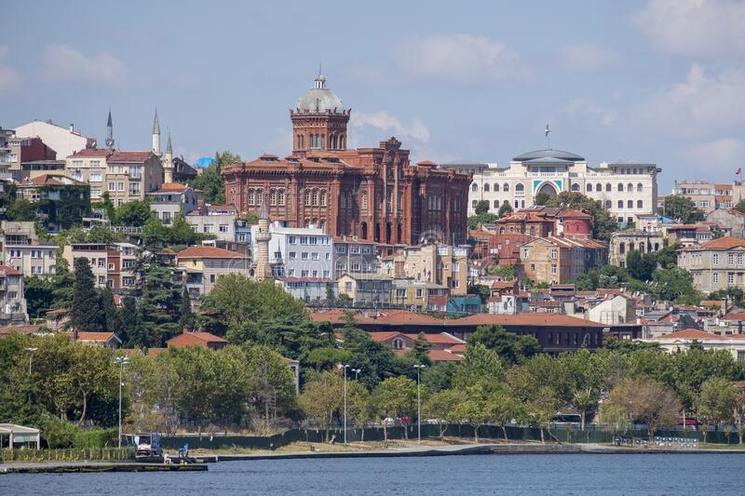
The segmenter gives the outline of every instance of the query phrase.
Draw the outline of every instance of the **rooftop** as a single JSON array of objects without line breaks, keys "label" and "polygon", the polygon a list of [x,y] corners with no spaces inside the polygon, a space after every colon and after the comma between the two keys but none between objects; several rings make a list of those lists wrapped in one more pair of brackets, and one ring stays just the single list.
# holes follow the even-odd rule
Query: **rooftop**
[{"label": "rooftop", "polygon": [[202,246],[191,246],[177,253],[177,259],[189,259],[212,258],[246,258],[246,256],[236,252],[216,247]]},{"label": "rooftop", "polygon": [[586,160],[582,157],[573,153],[559,150],[549,149],[542,149],[524,153],[513,158],[513,161],[523,162],[524,161],[529,161],[539,159],[556,159],[556,161],[569,161],[573,162]]}]

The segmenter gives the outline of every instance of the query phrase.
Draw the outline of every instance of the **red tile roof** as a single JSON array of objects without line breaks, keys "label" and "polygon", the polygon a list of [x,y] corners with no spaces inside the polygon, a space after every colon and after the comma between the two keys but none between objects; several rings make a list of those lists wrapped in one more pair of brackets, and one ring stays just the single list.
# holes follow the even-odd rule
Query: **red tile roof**
[{"label": "red tile roof", "polygon": [[176,183],[170,182],[172,183],[165,183],[161,184],[160,188],[155,193],[161,192],[165,193],[170,192],[183,192],[189,188],[189,186],[184,184]]},{"label": "red tile roof", "polygon": [[41,326],[37,325],[25,324],[21,324],[19,325],[8,325],[0,327],[0,336],[4,336],[12,334],[14,332],[27,335],[36,333],[40,330]]},{"label": "red tile roof", "polygon": [[506,315],[476,314],[458,319],[451,321],[457,324],[484,325],[512,325],[562,327],[606,327],[602,324],[587,320],[560,314],[532,313],[523,313],[515,315]]},{"label": "red tile roof", "polygon": [[167,341],[167,346],[170,348],[175,348],[187,346],[205,346],[209,344],[226,344],[229,342],[223,338],[207,332],[199,331],[186,331],[181,334],[172,338]]},{"label": "red tile roof", "polygon": [[152,152],[148,151],[115,151],[108,159],[108,163],[115,162],[140,163],[147,161],[152,154]]},{"label": "red tile roof", "polygon": [[30,184],[37,186],[60,186],[69,185],[84,186],[88,184],[60,174],[42,174],[31,179]]},{"label": "red tile roof", "polygon": [[745,248],[745,239],[732,237],[728,237],[730,236],[716,239],[703,243],[697,247],[700,249],[709,250],[726,250],[741,247]]},{"label": "red tile roof", "polygon": [[113,153],[113,151],[108,149],[83,149],[69,156],[75,158],[98,157],[107,157]]},{"label": "red tile roof", "polygon": [[[97,331],[78,331],[77,334],[77,341],[96,342],[105,343],[114,338],[118,339],[113,332],[103,331],[95,332]],[[68,334],[71,338],[74,336],[74,332],[69,332]]]},{"label": "red tile roof", "polygon": [[247,258],[246,256],[236,252],[216,247],[202,246],[191,246],[181,251],[176,255],[178,259],[192,259],[215,258]]},{"label": "red tile roof", "polygon": [[447,350],[428,350],[427,354],[429,358],[433,363],[442,362],[454,362],[461,361],[465,358],[461,355]]},{"label": "red tile roof", "polygon": [[733,338],[744,339],[745,335],[741,336],[740,335],[732,336],[720,336],[696,329],[690,328],[658,336],[656,339],[663,340],[675,339],[688,340],[696,340],[700,341],[707,340],[717,340]]},{"label": "red tile roof", "polygon": [[0,277],[3,277],[7,275],[14,276],[20,275],[21,273],[15,269],[11,267],[6,265],[0,264]]}]

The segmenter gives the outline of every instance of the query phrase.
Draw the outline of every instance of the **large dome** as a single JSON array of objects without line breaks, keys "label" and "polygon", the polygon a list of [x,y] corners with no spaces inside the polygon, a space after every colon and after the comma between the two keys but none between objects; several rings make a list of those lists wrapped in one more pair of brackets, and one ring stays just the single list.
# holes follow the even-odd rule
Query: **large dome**
[{"label": "large dome", "polygon": [[325,86],[325,77],[319,74],[315,80],[315,87],[307,91],[304,96],[298,99],[296,107],[300,112],[313,112],[342,111],[343,107],[341,99]]},{"label": "large dome", "polygon": [[553,159],[569,161],[582,161],[586,160],[582,157],[573,153],[559,150],[549,149],[543,149],[524,153],[513,158],[513,161],[522,162],[537,159]]}]

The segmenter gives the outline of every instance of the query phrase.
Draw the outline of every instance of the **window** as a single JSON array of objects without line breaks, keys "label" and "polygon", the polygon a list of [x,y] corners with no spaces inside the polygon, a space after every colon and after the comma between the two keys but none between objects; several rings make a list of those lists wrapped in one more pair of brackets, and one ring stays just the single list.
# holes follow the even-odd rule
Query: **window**
[{"label": "window", "polygon": [[210,274],[210,283],[215,283],[216,279],[216,275],[214,274]]},{"label": "window", "polygon": [[253,189],[249,189],[247,195],[247,201],[248,205],[254,205],[255,203],[255,193]]},{"label": "window", "polygon": [[115,189],[115,183],[113,182],[109,182],[108,185],[108,190],[110,191],[114,191]]},{"label": "window", "polygon": [[617,205],[618,208],[621,209],[623,208],[623,200],[618,200]]},{"label": "window", "polygon": [[627,208],[631,209],[632,207],[633,209],[633,200],[628,200],[627,203]]},{"label": "window", "polygon": [[606,192],[610,192],[612,191],[612,187],[610,183],[606,183]]},{"label": "window", "polygon": [[350,248],[350,253],[355,254],[359,254],[360,252],[360,247],[357,245],[352,245]]},{"label": "window", "polygon": [[304,260],[308,260],[309,255],[308,252],[302,252],[301,255],[301,259]]},{"label": "window", "polygon": [[473,183],[471,189],[473,192],[477,192],[478,190],[478,185],[475,183]]},{"label": "window", "polygon": [[318,252],[314,252],[312,253],[311,254],[311,259],[314,260],[319,260],[319,254]]},{"label": "window", "polygon": [[518,183],[515,187],[515,191],[519,193],[525,192],[524,191],[524,186],[522,183]]},{"label": "window", "polygon": [[472,207],[475,208],[476,208],[478,202],[476,201],[478,200],[473,200],[472,203]]},{"label": "window", "polygon": [[220,224],[219,227],[219,231],[223,233],[227,233],[228,231],[228,224]]},{"label": "window", "polygon": [[500,207],[500,203],[499,200],[494,200],[493,203],[493,208],[498,209]]},{"label": "window", "polygon": [[572,184],[571,189],[572,192],[580,192],[580,185],[576,183],[574,184]]},{"label": "window", "polygon": [[203,228],[203,232],[205,233],[209,233],[213,232],[213,224],[204,224]]},{"label": "window", "polygon": [[638,209],[642,209],[643,207],[643,200],[637,200],[637,207]]},{"label": "window", "polygon": [[500,191],[500,187],[498,183],[494,183],[493,187],[493,191],[495,192],[499,192]]},{"label": "window", "polygon": [[715,273],[712,274],[712,283],[717,284],[719,283],[719,274],[715,272]]},{"label": "window", "polygon": [[508,183],[504,183],[503,190],[503,191],[507,192],[510,191],[510,188]]},{"label": "window", "polygon": [[727,264],[730,265],[734,265],[734,254],[732,253],[728,253],[727,256]]},{"label": "window", "polygon": [[293,260],[296,259],[296,252],[292,251],[293,252],[289,252],[288,257],[289,255],[289,259]]},{"label": "window", "polygon": [[642,183],[638,183],[637,186],[637,192],[641,192],[643,191],[643,187]]},{"label": "window", "polygon": [[360,195],[360,201],[361,209],[366,210],[368,207],[368,198],[367,193],[366,191],[362,191]]},{"label": "window", "polygon": [[484,192],[488,192],[490,191],[490,187],[489,183],[485,183],[483,189]]},{"label": "window", "polygon": [[296,244],[296,237],[294,236],[289,236],[288,241],[289,239],[289,244]]},{"label": "window", "polygon": [[309,271],[307,270],[301,270],[301,277],[306,278],[308,277],[309,273]]},{"label": "window", "polygon": [[592,184],[590,183],[589,182],[586,186],[587,193],[588,192],[592,192],[593,190]]},{"label": "window", "polygon": [[360,272],[360,264],[358,263],[353,263],[351,266],[351,270],[354,272]]},{"label": "window", "polygon": [[734,285],[735,281],[735,275],[732,273],[728,273],[727,277],[727,281],[728,285]]},{"label": "window", "polygon": [[618,183],[617,187],[617,191],[619,192],[623,192],[624,190],[623,184],[622,183]]},{"label": "window", "polygon": [[124,191],[124,183],[122,182],[118,182],[117,185],[117,191]]},{"label": "window", "polygon": [[712,264],[716,265],[719,264],[719,255],[715,253],[715,254],[712,255]]},{"label": "window", "polygon": [[605,203],[605,208],[608,209],[612,208],[612,201],[610,200],[606,200]]},{"label": "window", "polygon": [[300,239],[300,244],[304,245],[308,244],[308,237],[306,236],[301,236]]},{"label": "window", "polygon": [[416,298],[422,298],[423,294],[423,292],[422,288],[416,288]]}]

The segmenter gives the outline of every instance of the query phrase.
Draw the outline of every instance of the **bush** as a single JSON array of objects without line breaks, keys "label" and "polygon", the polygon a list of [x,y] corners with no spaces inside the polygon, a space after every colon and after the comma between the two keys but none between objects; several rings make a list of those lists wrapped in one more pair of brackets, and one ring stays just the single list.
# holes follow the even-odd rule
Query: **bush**
[{"label": "bush", "polygon": [[74,448],[100,448],[117,446],[118,428],[112,428],[108,429],[78,430],[74,438]]},{"label": "bush", "polygon": [[104,429],[96,429],[84,430],[72,423],[60,419],[56,417],[48,416],[43,419],[41,425],[42,437],[49,449],[62,448],[95,448],[112,447],[117,445],[118,428]]}]

